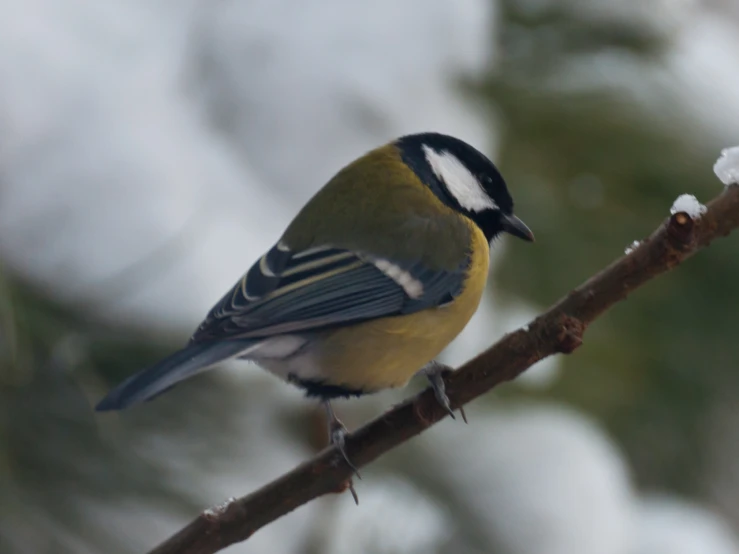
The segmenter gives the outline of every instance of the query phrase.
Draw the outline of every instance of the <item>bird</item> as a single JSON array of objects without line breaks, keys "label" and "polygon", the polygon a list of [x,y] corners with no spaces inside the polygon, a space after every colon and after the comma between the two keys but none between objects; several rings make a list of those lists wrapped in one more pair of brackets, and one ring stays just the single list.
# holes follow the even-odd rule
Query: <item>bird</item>
[{"label": "bird", "polygon": [[275,244],[214,304],[183,349],[121,382],[96,405],[98,411],[120,410],[146,401],[172,389],[174,385],[224,361],[235,358],[249,360],[321,401],[327,412],[329,439],[353,469],[344,449],[347,431],[332,409],[332,399],[359,396],[405,385],[416,373],[426,375],[440,404],[453,416],[444,386],[443,373],[451,369],[435,359],[463,329],[477,309],[487,280],[490,246],[503,233],[532,242],[534,233],[513,212],[513,200],[497,167],[488,157],[463,140],[436,131],[404,135],[370,151],[343,167],[304,205]]}]

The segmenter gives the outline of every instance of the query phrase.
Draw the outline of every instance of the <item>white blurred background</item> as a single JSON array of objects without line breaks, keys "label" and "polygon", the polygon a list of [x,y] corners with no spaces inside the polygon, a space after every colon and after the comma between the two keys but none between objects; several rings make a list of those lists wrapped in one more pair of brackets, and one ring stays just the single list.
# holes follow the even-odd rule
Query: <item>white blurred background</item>
[{"label": "white blurred background", "polygon": [[[729,0],[423,0],[356,2],[341,0],[142,1],[1,0],[0,34],[0,551],[11,553],[141,553],[174,532],[202,508],[251,491],[304,460],[323,445],[321,412],[298,392],[246,363],[220,369],[130,413],[98,416],[90,409],[108,386],[182,343],[217,299],[278,236],[302,204],[339,168],[367,150],[405,133],[434,130],[462,137],[499,162],[522,217],[538,235],[535,246],[495,243],[490,287],[475,319],[444,356],[459,364],[530,318],[656,227],[676,195],[689,191],[705,201],[721,191],[710,167],[721,146],[739,142],[739,9]],[[586,335],[586,345],[571,358],[547,360],[469,409],[470,425],[446,421],[377,462],[358,484],[359,508],[348,495],[321,499],[277,521],[228,552],[367,553],[455,552],[517,554],[738,554],[739,486],[736,365],[739,352],[728,307],[738,300],[736,242],[730,239],[631,299]],[[407,389],[338,405],[344,422],[355,428],[423,385],[417,382]]]}]

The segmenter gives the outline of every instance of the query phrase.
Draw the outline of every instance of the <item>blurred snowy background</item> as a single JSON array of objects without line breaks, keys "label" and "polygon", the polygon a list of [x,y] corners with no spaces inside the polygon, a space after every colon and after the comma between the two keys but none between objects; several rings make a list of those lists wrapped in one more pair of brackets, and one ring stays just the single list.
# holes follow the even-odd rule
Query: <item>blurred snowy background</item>
[{"label": "blurred snowy background", "polygon": [[[163,540],[204,507],[253,490],[323,448],[323,413],[296,391],[249,365],[225,368],[194,380],[148,405],[121,414],[97,415],[90,408],[113,383],[180,345],[212,304],[272,242],[304,201],[347,161],[402,133],[429,130],[448,132],[475,144],[498,162],[517,201],[517,212],[537,234],[535,246],[496,243],[488,297],[473,323],[447,353],[448,362],[461,362],[528,319],[642,238],[666,215],[675,196],[688,191],[704,201],[721,191],[711,169],[721,147],[739,142],[739,10],[734,0],[373,0],[220,0],[106,0],[3,0],[0,22],[0,551],[10,554],[137,553]],[[739,554],[739,384],[735,308],[739,302],[737,242],[720,241],[679,270],[644,288],[593,326],[576,355],[549,361],[469,407],[470,426],[448,420],[364,470],[358,508],[347,495],[321,499],[278,521],[228,552],[350,553],[643,554]],[[337,405],[344,422],[354,428],[424,385],[414,382],[408,389]]]}]

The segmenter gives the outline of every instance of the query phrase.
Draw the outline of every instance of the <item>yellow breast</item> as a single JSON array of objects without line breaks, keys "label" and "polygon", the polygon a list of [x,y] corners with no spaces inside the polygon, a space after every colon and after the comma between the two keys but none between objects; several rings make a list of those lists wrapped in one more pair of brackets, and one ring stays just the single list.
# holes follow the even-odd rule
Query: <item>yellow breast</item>
[{"label": "yellow breast", "polygon": [[489,246],[483,233],[470,221],[472,241],[472,254],[463,291],[454,301],[442,307],[429,309],[409,315],[381,318],[331,332],[326,336],[319,353],[317,363],[329,384],[364,390],[368,392],[405,385],[416,372],[433,359],[461,332],[477,309],[487,280],[489,261]]}]

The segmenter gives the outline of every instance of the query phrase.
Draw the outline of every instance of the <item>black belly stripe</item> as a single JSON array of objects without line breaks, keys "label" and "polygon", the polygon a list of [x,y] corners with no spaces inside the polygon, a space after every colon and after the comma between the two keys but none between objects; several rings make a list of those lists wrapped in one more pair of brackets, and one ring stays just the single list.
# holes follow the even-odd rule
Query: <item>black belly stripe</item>
[{"label": "black belly stripe", "polygon": [[305,391],[307,397],[315,397],[324,400],[329,400],[337,398],[346,398],[363,396],[372,392],[338,385],[327,384],[325,380],[317,379],[301,379],[291,372],[288,376],[288,381],[294,384]]}]

